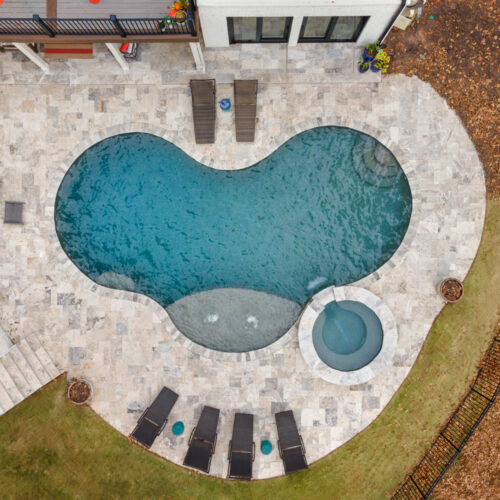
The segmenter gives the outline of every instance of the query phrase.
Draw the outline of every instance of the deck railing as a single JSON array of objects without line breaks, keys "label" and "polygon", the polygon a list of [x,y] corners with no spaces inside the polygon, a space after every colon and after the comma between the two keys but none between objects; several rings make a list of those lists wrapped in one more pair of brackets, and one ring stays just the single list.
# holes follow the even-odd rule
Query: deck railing
[{"label": "deck railing", "polygon": [[475,430],[494,402],[500,390],[500,331],[498,331],[483,361],[475,381],[467,394],[422,459],[391,499],[396,500],[418,500],[427,499],[440,480],[456,459]]},{"label": "deck railing", "polygon": [[84,19],[80,18],[66,19],[59,18],[55,19],[43,18],[35,14],[32,18],[0,18],[0,35],[7,35],[46,36],[53,39],[60,35],[89,36],[116,36],[124,39],[129,36],[158,35],[186,35],[197,36],[196,25],[194,17],[194,11],[189,10],[185,19],[181,21],[167,17],[142,19],[120,19],[113,15],[108,18],[94,18]]}]

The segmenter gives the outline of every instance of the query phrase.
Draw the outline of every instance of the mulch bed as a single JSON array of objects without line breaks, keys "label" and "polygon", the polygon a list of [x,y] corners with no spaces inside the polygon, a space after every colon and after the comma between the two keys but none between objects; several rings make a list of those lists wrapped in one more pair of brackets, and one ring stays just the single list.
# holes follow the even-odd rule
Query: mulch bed
[{"label": "mulch bed", "polygon": [[432,498],[441,500],[458,499],[490,500],[497,497],[500,487],[500,402],[497,400],[466,445],[456,463],[443,478],[434,491]]},{"label": "mulch bed", "polygon": [[70,400],[76,403],[83,403],[87,401],[90,396],[91,392],[90,386],[86,382],[82,381],[77,381],[70,386],[69,392],[69,396]]},{"label": "mulch bed", "polygon": [[500,51],[498,28],[500,21],[500,13],[497,2],[489,0],[427,0],[421,20],[405,31],[393,29],[385,41],[388,46],[387,51],[392,57],[389,73],[402,73],[409,76],[416,75],[422,80],[431,83],[434,88],[460,116],[482,160],[486,175],[486,186],[489,194],[500,195],[500,148],[499,119],[500,113],[498,55]]}]

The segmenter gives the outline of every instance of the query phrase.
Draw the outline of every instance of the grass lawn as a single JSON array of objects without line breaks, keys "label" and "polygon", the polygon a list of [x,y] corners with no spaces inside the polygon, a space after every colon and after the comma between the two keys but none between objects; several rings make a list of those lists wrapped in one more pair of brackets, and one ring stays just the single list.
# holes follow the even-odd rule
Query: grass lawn
[{"label": "grass lawn", "polygon": [[364,431],[326,458],[312,465],[310,470],[287,477],[250,483],[234,483],[200,476],[165,461],[131,444],[89,408],[72,406],[65,398],[66,383],[64,377],[53,382],[0,418],[0,497],[5,498],[193,498],[323,499],[328,498],[367,499],[388,498],[419,458],[466,391],[475,374],[477,366],[491,339],[498,319],[500,290],[500,266],[497,261],[500,244],[500,199],[488,199],[486,225],[479,253],[465,282],[466,292],[462,301],[445,307],[437,319],[412,370],[400,389],[377,420]]}]

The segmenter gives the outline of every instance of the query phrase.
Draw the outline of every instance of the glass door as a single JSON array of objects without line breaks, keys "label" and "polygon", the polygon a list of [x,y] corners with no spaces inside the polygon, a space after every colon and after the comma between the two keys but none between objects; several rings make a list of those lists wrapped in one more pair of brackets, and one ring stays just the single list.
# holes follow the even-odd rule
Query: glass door
[{"label": "glass door", "polygon": [[355,42],[358,38],[368,19],[370,19],[366,16],[356,16],[328,17],[317,16],[313,17],[304,17],[299,37],[299,42]]},{"label": "glass door", "polygon": [[261,43],[284,42],[288,42],[292,19],[291,17],[231,17],[227,18],[229,37],[230,43]]}]

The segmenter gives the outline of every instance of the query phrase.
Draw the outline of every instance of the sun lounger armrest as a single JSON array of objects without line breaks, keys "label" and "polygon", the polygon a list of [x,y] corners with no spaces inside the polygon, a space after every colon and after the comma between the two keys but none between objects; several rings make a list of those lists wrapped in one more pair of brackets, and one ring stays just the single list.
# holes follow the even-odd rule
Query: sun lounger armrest
[{"label": "sun lounger armrest", "polygon": [[278,447],[280,458],[283,458],[281,447],[281,446],[279,438],[277,442],[278,446]]},{"label": "sun lounger armrest", "polygon": [[302,437],[300,434],[299,437],[301,445],[303,455],[305,456],[305,448]]},{"label": "sun lounger armrest", "polygon": [[158,435],[160,435],[163,431],[167,423],[168,419],[165,419],[164,422],[160,428],[158,432]]},{"label": "sun lounger armrest", "polygon": [[228,454],[228,460],[231,461],[232,451],[231,446],[232,448],[232,440],[229,441]]},{"label": "sun lounger armrest", "polygon": [[252,442],[252,463],[255,459],[255,442]]},{"label": "sun lounger armrest", "polygon": [[217,433],[215,433],[215,436],[214,441],[212,445],[212,449],[211,454],[213,454],[214,453],[217,441]]},{"label": "sun lounger armrest", "polygon": [[196,426],[195,426],[192,431],[189,438],[188,445],[189,446],[190,446],[196,429]]},{"label": "sun lounger armrest", "polygon": [[139,425],[143,420],[146,414],[149,409],[149,407],[147,407],[142,413],[136,425]]}]

